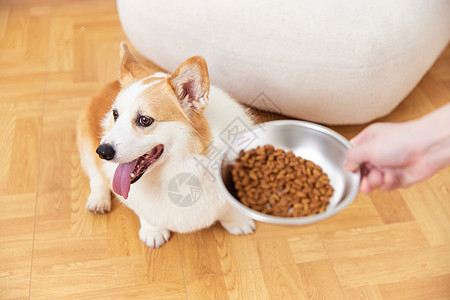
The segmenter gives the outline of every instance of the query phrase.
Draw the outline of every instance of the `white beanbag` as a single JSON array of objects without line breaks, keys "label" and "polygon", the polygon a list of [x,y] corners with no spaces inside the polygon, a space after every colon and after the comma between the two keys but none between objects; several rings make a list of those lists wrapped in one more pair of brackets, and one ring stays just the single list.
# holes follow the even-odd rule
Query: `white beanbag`
[{"label": "white beanbag", "polygon": [[122,25],[133,46],[143,55],[168,71],[172,71],[189,56],[202,55],[208,64],[212,84],[220,87],[243,103],[279,112],[292,117],[328,124],[351,124],[367,122],[390,113],[415,86],[431,66],[450,40],[450,0],[382,0],[372,1],[350,0],[327,0],[317,1],[303,0],[273,1],[221,1],[193,0],[189,1],[117,0],[117,6]]}]

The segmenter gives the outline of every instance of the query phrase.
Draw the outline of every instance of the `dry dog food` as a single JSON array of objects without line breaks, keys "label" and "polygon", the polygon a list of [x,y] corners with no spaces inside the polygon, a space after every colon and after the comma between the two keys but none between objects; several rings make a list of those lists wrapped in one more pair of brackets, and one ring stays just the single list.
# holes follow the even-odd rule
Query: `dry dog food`
[{"label": "dry dog food", "polygon": [[286,152],[281,149],[276,149],[269,144],[252,150],[246,151],[241,150],[232,171],[232,176],[239,200],[246,206],[254,210],[270,215],[284,217],[296,217],[313,215],[319,213],[324,212],[334,191],[330,185],[328,176],[319,166],[308,160],[296,156],[292,151]]}]

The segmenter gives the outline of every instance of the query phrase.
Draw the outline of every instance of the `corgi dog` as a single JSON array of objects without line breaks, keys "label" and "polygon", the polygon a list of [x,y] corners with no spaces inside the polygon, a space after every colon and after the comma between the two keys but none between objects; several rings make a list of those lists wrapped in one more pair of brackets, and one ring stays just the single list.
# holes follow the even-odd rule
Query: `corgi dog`
[{"label": "corgi dog", "polygon": [[255,125],[248,111],[217,87],[211,86],[206,61],[201,57],[191,57],[179,66],[173,74],[153,73],[133,56],[123,41],[120,46],[120,61],[119,80],[106,86],[98,96],[94,97],[78,119],[77,140],[82,165],[90,181],[90,194],[87,200],[86,208],[93,213],[108,213],[111,208],[111,190],[119,200],[136,213],[140,221],[139,237],[147,246],[157,248],[169,240],[170,232],[188,233],[209,227],[217,221],[231,234],[245,235],[253,233],[255,226],[254,221],[230,206],[219,192],[216,182],[214,164],[204,163],[211,161],[210,149],[212,144],[217,152],[222,153],[230,146],[220,135],[235,119],[249,127]]}]

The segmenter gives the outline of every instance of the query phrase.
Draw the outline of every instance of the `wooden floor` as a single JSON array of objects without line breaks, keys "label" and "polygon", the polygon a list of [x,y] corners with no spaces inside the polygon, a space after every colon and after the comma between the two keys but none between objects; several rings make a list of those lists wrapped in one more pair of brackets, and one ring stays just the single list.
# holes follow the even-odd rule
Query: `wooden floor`
[{"label": "wooden floor", "polygon": [[[75,143],[75,125],[80,108],[106,83],[116,78],[118,66],[118,45],[125,37],[117,17],[114,0],[78,1],[26,0],[2,0],[0,6],[0,299],[102,299],[106,298],[193,299],[450,299],[450,169],[443,170],[432,178],[408,189],[386,193],[374,192],[370,196],[360,195],[352,205],[336,216],[311,226],[287,227],[257,223],[256,233],[251,236],[232,236],[219,226],[191,234],[174,234],[169,243],[156,250],[145,247],[138,237],[139,222],[136,215],[115,200],[111,214],[101,216],[88,213],[84,208],[89,191],[87,178],[81,171]],[[402,121],[418,117],[450,101],[450,47],[448,47],[418,86],[396,110],[383,120]],[[332,127],[349,138],[361,130],[363,126]]]}]

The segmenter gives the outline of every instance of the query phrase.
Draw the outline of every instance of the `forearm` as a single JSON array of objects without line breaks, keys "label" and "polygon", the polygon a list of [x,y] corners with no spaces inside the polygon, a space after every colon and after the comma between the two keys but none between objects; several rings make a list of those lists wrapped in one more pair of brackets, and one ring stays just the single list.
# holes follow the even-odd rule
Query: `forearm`
[{"label": "forearm", "polygon": [[430,167],[436,171],[450,165],[450,102],[442,107],[423,117],[417,120],[417,127],[419,131],[419,136],[423,136],[422,137],[425,154],[427,157],[427,161],[431,164]]},{"label": "forearm", "polygon": [[428,133],[430,137],[436,140],[436,142],[442,141],[442,140],[450,138],[450,103],[447,104],[432,112],[418,119],[417,120],[421,127]]}]

